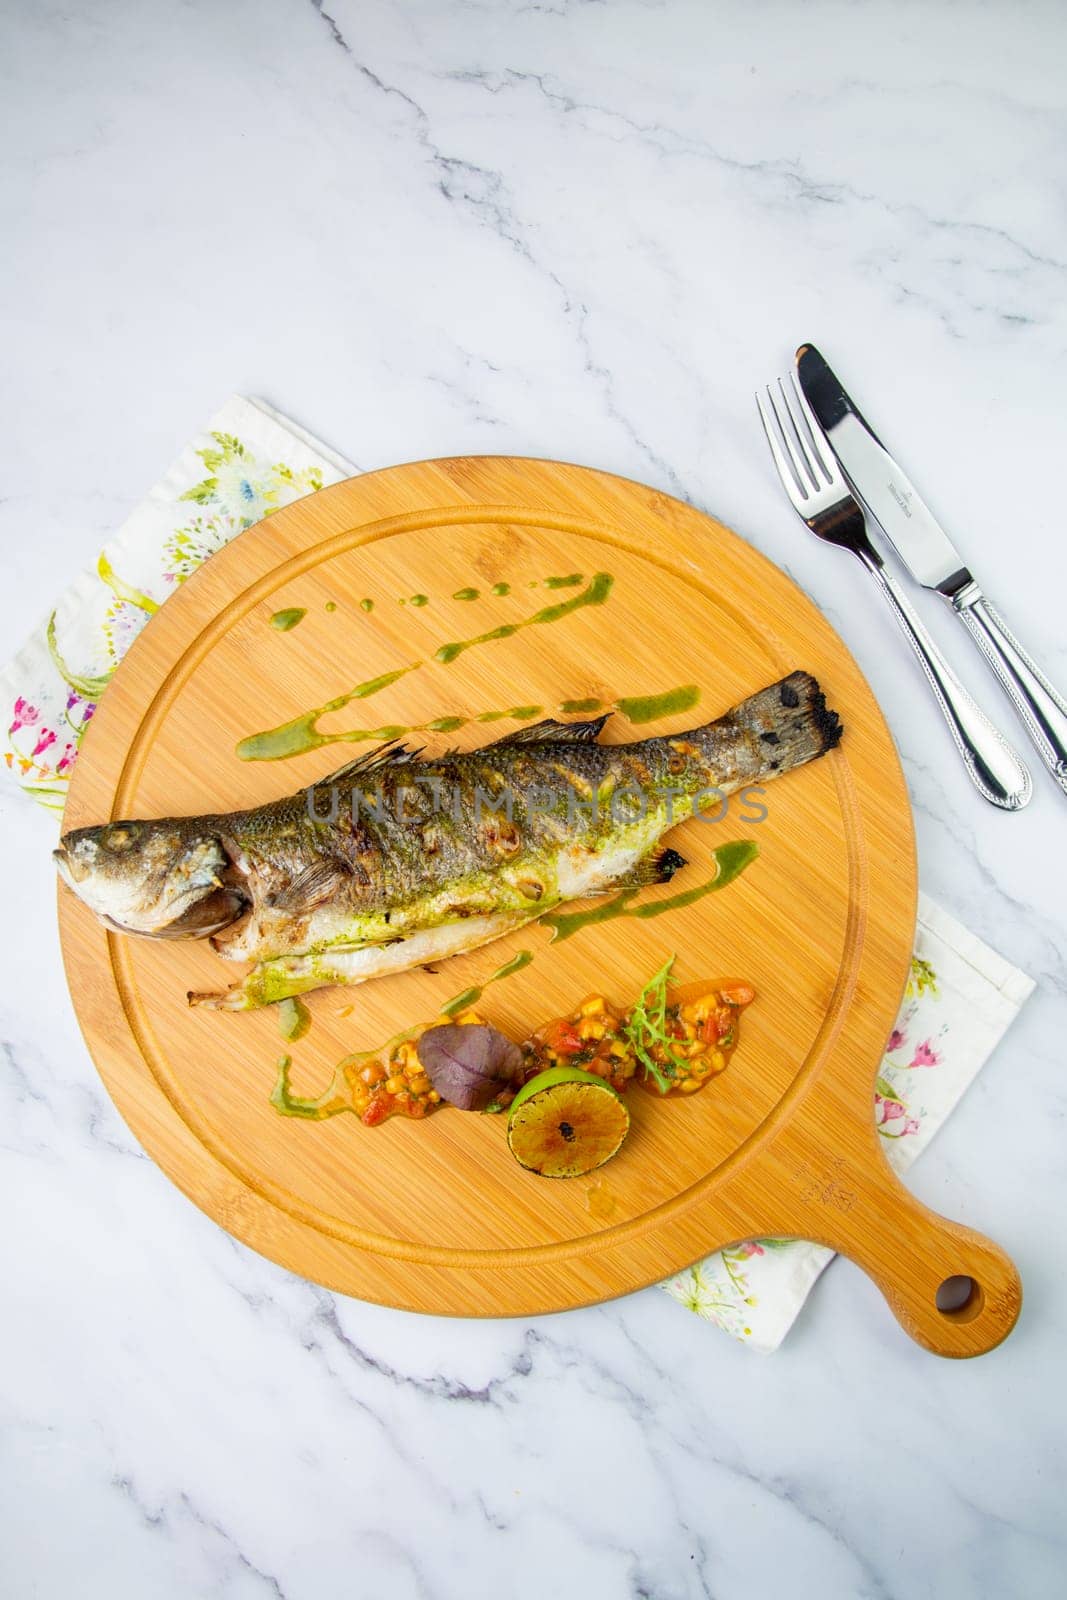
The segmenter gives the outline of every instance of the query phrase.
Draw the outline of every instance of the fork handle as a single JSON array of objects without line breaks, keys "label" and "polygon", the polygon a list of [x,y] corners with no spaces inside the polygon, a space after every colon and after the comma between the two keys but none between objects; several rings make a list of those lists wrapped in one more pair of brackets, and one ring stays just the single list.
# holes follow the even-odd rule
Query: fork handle
[{"label": "fork handle", "polygon": [[973,784],[988,802],[1004,810],[1015,811],[1026,805],[1032,794],[1032,782],[1028,769],[971,697],[940,652],[916,612],[875,552],[858,551],[859,558],[879,585],[922,666]]},{"label": "fork handle", "polygon": [[952,604],[997,676],[1020,716],[1040,757],[1061,789],[1067,792],[1067,705],[1026,652],[976,584],[972,582],[952,598]]}]

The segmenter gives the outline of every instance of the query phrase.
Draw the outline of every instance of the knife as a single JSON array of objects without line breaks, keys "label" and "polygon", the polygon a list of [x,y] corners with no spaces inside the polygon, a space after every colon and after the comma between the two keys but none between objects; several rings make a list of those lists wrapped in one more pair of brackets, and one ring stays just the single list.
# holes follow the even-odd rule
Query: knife
[{"label": "knife", "polygon": [[885,448],[817,349],[808,343],[797,350],[796,364],[799,383],[851,485],[881,526],[906,568],[920,584],[941,594],[963,622],[1011,700],[1044,763],[1059,786],[1067,793],[1067,703],[1042,673],[994,609],[957,550],[898,463]]}]

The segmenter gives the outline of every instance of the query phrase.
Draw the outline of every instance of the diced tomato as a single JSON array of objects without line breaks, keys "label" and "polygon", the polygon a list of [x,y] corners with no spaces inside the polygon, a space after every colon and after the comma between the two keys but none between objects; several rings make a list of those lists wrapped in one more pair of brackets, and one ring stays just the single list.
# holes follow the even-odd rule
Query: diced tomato
[{"label": "diced tomato", "polygon": [[392,1097],[387,1095],[380,1095],[374,1097],[361,1116],[360,1120],[367,1126],[376,1126],[386,1119],[392,1109]]},{"label": "diced tomato", "polygon": [[545,1037],[547,1045],[561,1054],[574,1055],[586,1048],[586,1042],[579,1035],[577,1025],[572,1019],[562,1018],[550,1027]]},{"label": "diced tomato", "polygon": [[733,1031],[736,1021],[736,1009],[728,1005],[715,1008],[714,1021],[716,1032],[716,1040],[720,1043]]},{"label": "diced tomato", "polygon": [[753,986],[740,980],[735,980],[723,985],[719,991],[721,999],[728,1004],[738,1007],[745,1007],[754,1001],[756,992]]}]

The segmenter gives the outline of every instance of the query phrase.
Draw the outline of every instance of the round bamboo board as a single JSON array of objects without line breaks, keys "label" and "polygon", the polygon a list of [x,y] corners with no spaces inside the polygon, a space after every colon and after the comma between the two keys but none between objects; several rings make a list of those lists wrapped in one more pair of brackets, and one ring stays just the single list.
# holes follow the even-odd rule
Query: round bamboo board
[{"label": "round bamboo board", "polygon": [[[784,574],[715,520],[652,489],[587,468],[512,458],[464,458],[404,465],[350,480],[277,513],[216,554],[153,618],[115,674],[80,755],[63,824],[242,808],[306,787],[374,743],[340,742],[280,761],[240,760],[237,743],[405,665],[421,664],[376,693],[323,716],[320,731],[339,733],[541,707],[699,689],[695,707],[637,727],[617,713],[601,737],[612,742],[695,727],[798,666],[816,674],[847,728],[838,751],[768,787],[759,807],[735,799],[719,822],[689,821],[669,836],[691,863],[671,886],[642,892],[663,898],[708,876],[711,849],[733,838],[755,839],[760,856],[729,888],[654,919],[619,918],[557,942],[539,923],[438,967],[308,996],[313,1026],[295,1045],[281,1039],[274,1008],[239,1016],[188,1008],[186,991],[225,987],[236,974],[203,942],[160,943],[110,936],[66,889],[59,896],[67,976],[90,1050],[117,1105],[150,1154],[197,1204],[239,1238],[296,1272],[351,1295],[428,1313],[526,1315],[596,1302],[661,1280],[720,1246],[758,1235],[809,1237],[846,1253],[874,1278],[910,1335],[946,1356],[988,1350],[1012,1328],[1021,1296],[1014,1266],[993,1243],[922,1208],[889,1172],[871,1118],[872,1083],[909,969],[916,891],[911,811],[894,745],[869,688],[835,631]],[[349,1113],[314,1122],[281,1116],[270,1101],[280,1052],[291,1054],[293,1093],[314,1096],[347,1053],[379,1044],[485,978],[522,949],[535,957],[526,968],[486,989],[479,1010],[516,1039],[595,989],[626,1005],[672,951],[680,983],[731,972],[757,985],[731,1067],[695,1098],[663,1102],[631,1093],[634,1128],[620,1154],[593,1179],[551,1183],[522,1171],[507,1153],[504,1120],[445,1109],[422,1123],[397,1118],[370,1130]],[[513,624],[584,591],[598,572],[612,577],[609,599],[436,661],[439,646]],[[430,751],[481,744],[527,722],[509,717],[416,736]],[[976,1280],[968,1306],[949,1315],[936,1308],[937,1286],[956,1273]],[[306,613],[288,632],[269,620],[290,607]],[[583,583],[549,592],[546,579],[573,575]]]}]

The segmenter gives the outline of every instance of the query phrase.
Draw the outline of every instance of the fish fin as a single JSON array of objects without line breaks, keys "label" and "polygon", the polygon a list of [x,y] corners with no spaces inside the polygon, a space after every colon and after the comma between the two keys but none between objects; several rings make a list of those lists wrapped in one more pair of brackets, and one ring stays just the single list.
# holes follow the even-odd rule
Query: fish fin
[{"label": "fish fin", "polygon": [[607,720],[609,712],[587,721],[565,723],[550,718],[507,734],[483,748],[494,748],[499,746],[532,745],[547,743],[591,743],[596,740]]},{"label": "fish fin", "polygon": [[658,845],[638,860],[628,872],[612,881],[610,889],[638,887],[669,882],[675,873],[687,864],[686,858],[672,848],[664,845]]},{"label": "fish fin", "polygon": [[385,766],[409,764],[419,759],[423,748],[414,749],[394,741],[379,747],[346,763],[311,786],[316,789],[352,776],[378,770]]},{"label": "fish fin", "polygon": [[299,873],[287,886],[272,893],[265,899],[265,906],[271,913],[284,912],[294,915],[306,913],[329,900],[341,886],[349,881],[351,875],[342,864],[335,861],[314,862]]}]

